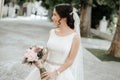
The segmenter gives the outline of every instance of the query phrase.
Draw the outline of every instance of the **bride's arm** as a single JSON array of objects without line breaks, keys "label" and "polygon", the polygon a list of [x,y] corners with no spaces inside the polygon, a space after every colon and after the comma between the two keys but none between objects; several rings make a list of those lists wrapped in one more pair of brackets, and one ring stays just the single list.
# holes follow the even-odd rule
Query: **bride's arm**
[{"label": "bride's arm", "polygon": [[38,62],[35,62],[34,64],[39,70],[40,68],[40,66]]},{"label": "bride's arm", "polygon": [[72,46],[70,52],[70,53],[65,62],[60,68],[56,70],[58,75],[60,73],[62,72],[72,65],[76,56],[78,52],[78,50],[80,46],[79,47],[80,43],[80,39],[79,35],[75,35],[74,39],[73,40]]},{"label": "bride's arm", "polygon": [[42,58],[42,62],[43,64],[46,60],[48,55],[48,49],[46,48],[44,49],[46,50]]}]

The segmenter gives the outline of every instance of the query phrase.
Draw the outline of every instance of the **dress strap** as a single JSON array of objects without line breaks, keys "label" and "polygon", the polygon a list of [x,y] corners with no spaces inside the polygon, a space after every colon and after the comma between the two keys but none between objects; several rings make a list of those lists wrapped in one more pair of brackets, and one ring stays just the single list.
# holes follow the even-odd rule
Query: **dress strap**
[{"label": "dress strap", "polygon": [[53,38],[54,34],[54,29],[51,29],[49,33],[49,39],[52,38]]}]

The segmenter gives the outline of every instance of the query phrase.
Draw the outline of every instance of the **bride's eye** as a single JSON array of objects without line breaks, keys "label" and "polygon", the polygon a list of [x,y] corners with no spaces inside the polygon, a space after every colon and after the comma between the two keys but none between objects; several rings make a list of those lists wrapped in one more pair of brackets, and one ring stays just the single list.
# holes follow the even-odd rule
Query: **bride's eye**
[{"label": "bride's eye", "polygon": [[53,13],[54,16],[57,16],[55,15],[57,14]]}]

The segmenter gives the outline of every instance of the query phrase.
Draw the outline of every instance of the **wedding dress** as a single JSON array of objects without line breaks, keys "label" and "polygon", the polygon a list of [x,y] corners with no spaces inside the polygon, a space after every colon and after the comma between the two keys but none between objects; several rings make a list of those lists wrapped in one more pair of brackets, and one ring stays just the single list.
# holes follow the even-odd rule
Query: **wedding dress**
[{"label": "wedding dress", "polygon": [[[47,60],[44,64],[44,66],[48,72],[51,72],[58,69],[62,64],[64,64],[65,61],[69,54],[72,44],[74,36],[78,33],[74,32],[68,35],[64,36],[60,36],[55,33],[55,30],[58,30],[56,29],[52,29],[50,33],[50,35],[47,45],[48,51],[48,55]],[[81,54],[79,53],[82,51],[77,51],[79,52],[76,57],[74,62],[71,67],[67,68],[66,70],[62,72],[57,76],[49,80],[83,80],[83,66],[82,67],[81,62],[83,65],[82,61],[82,56],[80,57]],[[26,79],[27,80],[40,80],[40,74],[37,68],[35,68],[28,76]]]}]

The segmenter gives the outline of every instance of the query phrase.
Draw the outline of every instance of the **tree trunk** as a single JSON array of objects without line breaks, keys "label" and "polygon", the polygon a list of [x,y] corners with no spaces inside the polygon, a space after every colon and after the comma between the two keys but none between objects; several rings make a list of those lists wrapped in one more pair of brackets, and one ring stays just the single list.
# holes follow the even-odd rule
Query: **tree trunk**
[{"label": "tree trunk", "polygon": [[4,0],[0,0],[0,20],[2,17],[2,11],[4,4]]},{"label": "tree trunk", "polygon": [[[81,35],[81,36],[86,37],[88,37],[90,34],[91,20],[91,6],[84,7],[86,6],[83,4],[82,5],[80,18],[81,20],[80,21]],[[92,0],[89,0],[89,3],[92,4]]]},{"label": "tree trunk", "polygon": [[108,51],[108,55],[111,55],[116,57],[120,57],[120,8],[119,11],[119,17],[116,30],[115,34],[110,47]]},{"label": "tree trunk", "polygon": [[53,20],[51,19],[52,15],[52,11],[53,11],[51,7],[48,11],[48,19]]},{"label": "tree trunk", "polygon": [[19,14],[19,16],[23,16],[23,7],[24,6],[20,5]]}]

